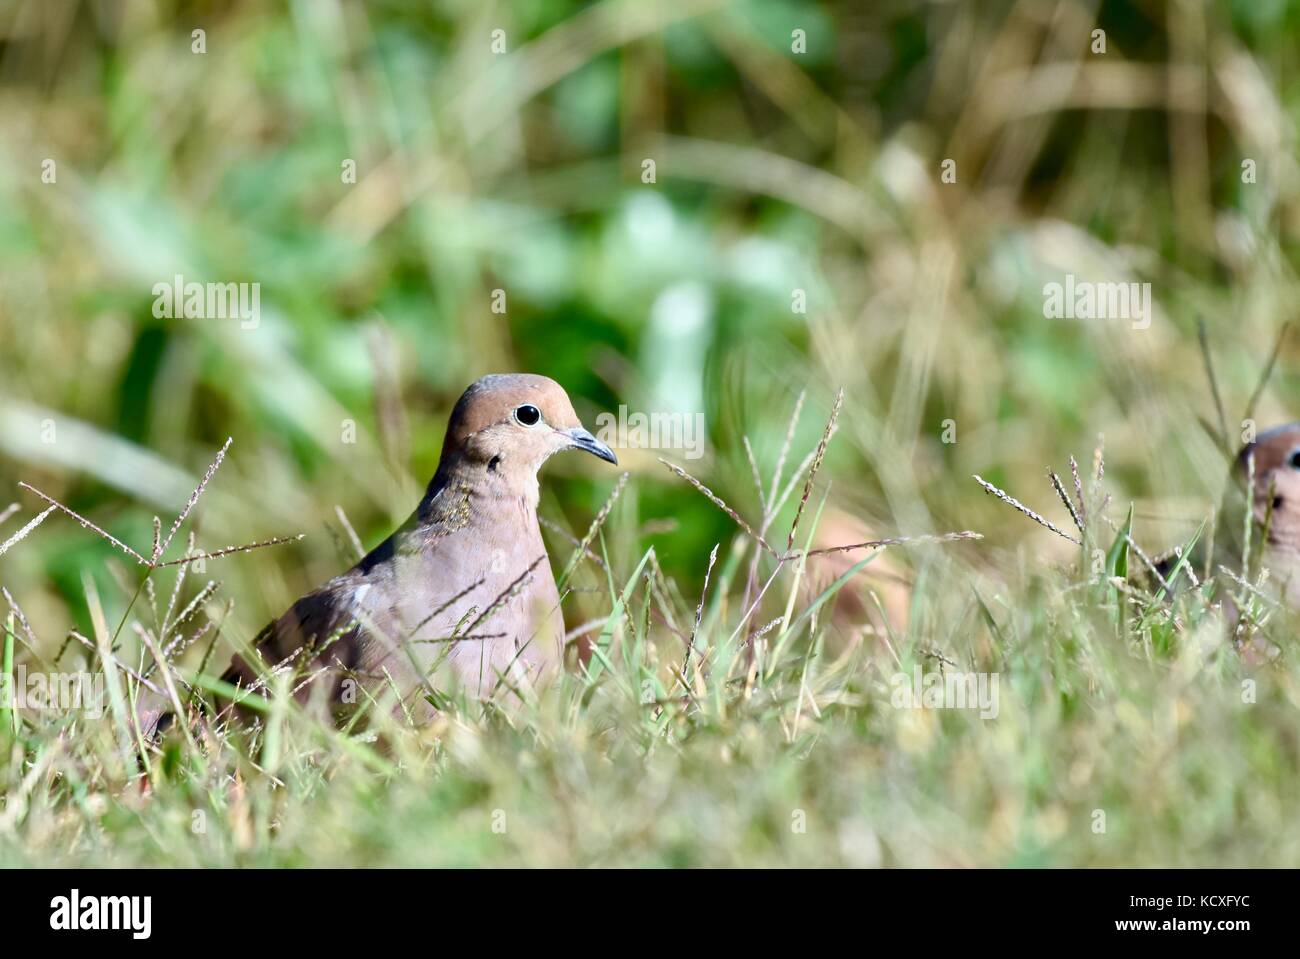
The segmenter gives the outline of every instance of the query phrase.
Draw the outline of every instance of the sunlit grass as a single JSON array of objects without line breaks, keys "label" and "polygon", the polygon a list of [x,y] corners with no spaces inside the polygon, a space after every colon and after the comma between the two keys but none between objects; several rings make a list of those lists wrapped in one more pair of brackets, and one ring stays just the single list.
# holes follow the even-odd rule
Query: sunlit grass
[{"label": "sunlit grass", "polygon": [[[291,698],[307,669],[270,674],[244,722],[204,694],[236,692],[211,678],[208,652],[196,666],[173,666],[167,653],[202,640],[227,614],[210,583],[182,606],[184,564],[165,598],[152,585],[164,567],[148,568],[115,632],[88,584],[94,634],[89,661],[107,664],[108,707],[100,714],[30,710],[0,730],[6,749],[2,854],[13,863],[337,865],[411,864],[648,865],[832,864],[851,865],[1282,864],[1300,843],[1287,785],[1298,771],[1291,727],[1299,689],[1290,656],[1289,617],[1275,605],[1238,600],[1253,627],[1286,645],[1253,667],[1230,640],[1212,579],[1167,597],[1130,568],[1128,524],[1112,537],[1101,571],[1087,568],[1104,486],[1089,476],[1082,501],[1061,489],[1081,527],[1080,570],[1029,572],[1023,582],[995,585],[947,555],[953,544],[916,544],[941,587],[912,595],[911,621],[942,626],[943,640],[926,629],[846,634],[836,595],[879,556],[877,546],[822,590],[801,594],[803,551],[765,551],[752,525],[708,558],[704,589],[694,607],[660,570],[652,545],[626,570],[602,548],[606,510],[574,550],[566,579],[594,570],[605,581],[604,620],[591,623],[589,651],[551,688],[506,707],[440,690],[438,720],[420,728],[380,689],[342,728]],[[997,677],[991,709],[926,709],[897,698],[900,681],[948,670]],[[145,744],[130,717],[142,684],[207,705],[155,746]],[[127,620],[149,653],[134,667],[119,658]],[[814,506],[787,538],[813,543],[820,510]],[[803,502],[815,502],[816,454],[802,471]],[[6,625],[5,675],[12,674],[13,617]],[[762,626],[758,608],[785,611]]]}]

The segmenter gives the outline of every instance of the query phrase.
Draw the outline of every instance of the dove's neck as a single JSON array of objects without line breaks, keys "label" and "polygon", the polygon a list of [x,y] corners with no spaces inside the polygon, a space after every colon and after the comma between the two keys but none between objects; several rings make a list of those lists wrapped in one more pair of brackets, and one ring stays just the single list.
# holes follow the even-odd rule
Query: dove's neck
[{"label": "dove's neck", "polygon": [[519,522],[522,515],[530,527],[537,527],[536,512],[539,500],[539,487],[535,470],[524,468],[505,469],[499,462],[480,462],[461,456],[445,456],[429,485],[417,511],[422,523],[429,524],[442,522],[461,523],[471,518],[479,522],[498,516],[504,521]]}]

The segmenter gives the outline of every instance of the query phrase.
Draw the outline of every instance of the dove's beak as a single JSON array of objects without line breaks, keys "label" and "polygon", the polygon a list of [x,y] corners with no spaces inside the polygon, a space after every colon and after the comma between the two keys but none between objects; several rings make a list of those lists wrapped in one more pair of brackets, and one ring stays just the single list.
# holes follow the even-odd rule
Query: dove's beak
[{"label": "dove's beak", "polygon": [[572,447],[586,451],[612,464],[617,465],[618,461],[616,456],[610,447],[598,439],[587,430],[579,426],[563,431],[570,439]]}]

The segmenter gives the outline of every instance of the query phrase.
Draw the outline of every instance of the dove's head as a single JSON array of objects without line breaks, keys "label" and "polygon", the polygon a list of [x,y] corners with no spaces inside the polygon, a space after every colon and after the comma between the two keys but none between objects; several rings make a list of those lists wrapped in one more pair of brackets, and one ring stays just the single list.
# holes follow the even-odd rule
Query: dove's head
[{"label": "dove's head", "polygon": [[482,472],[488,481],[497,481],[505,487],[535,488],[536,471],[552,454],[571,449],[583,450],[616,465],[618,460],[612,450],[582,426],[563,387],[545,376],[529,374],[495,374],[482,377],[469,387],[456,404],[449,423],[442,454],[443,466],[454,462],[461,471]]},{"label": "dove's head", "polygon": [[1237,467],[1242,480],[1247,478],[1253,458],[1254,482],[1252,500],[1255,517],[1261,523],[1268,519],[1270,544],[1300,553],[1300,422],[1277,427],[1259,435],[1256,441],[1246,446],[1238,456]]}]

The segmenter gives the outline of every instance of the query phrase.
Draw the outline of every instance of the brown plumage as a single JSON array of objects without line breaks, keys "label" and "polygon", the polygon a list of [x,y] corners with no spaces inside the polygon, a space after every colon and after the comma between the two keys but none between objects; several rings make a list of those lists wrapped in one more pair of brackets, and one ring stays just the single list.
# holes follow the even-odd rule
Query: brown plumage
[{"label": "brown plumage", "polygon": [[237,655],[222,678],[235,686],[264,688],[258,677],[280,666],[302,677],[319,674],[299,692],[299,698],[318,697],[336,705],[363,704],[367,693],[380,698],[396,685],[413,715],[426,718],[432,711],[425,694],[455,685],[476,697],[513,697],[550,676],[561,665],[564,628],[556,585],[537,520],[538,469],[553,453],[578,448],[616,464],[614,453],[582,427],[563,388],[543,375],[487,375],[467,388],[451,414],[438,469],[411,518],[353,567],[297,601],[253,640],[261,665]]}]

